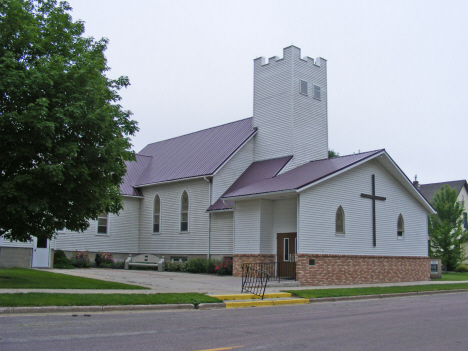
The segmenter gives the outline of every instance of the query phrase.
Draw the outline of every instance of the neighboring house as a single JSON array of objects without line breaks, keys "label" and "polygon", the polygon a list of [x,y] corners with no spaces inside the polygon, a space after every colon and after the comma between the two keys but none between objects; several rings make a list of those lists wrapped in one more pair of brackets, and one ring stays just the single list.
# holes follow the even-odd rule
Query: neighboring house
[{"label": "neighboring house", "polygon": [[[122,258],[129,254],[151,253],[182,261],[195,257],[234,257],[234,275],[240,275],[242,263],[296,261],[297,279],[304,285],[318,285],[429,280],[430,269],[427,247],[427,215],[435,212],[384,149],[328,159],[327,62],[324,58],[301,58],[299,48],[291,46],[284,49],[283,58],[273,57],[266,64],[263,57],[254,60],[254,110],[253,117],[148,145],[137,154],[137,160],[127,164],[127,172],[121,190],[124,197],[124,208],[119,215],[104,214],[83,233],[60,232],[52,247],[70,252],[79,250],[110,251]],[[13,244],[2,242],[3,248]]]},{"label": "neighboring house", "polygon": [[[456,181],[452,181],[436,183],[424,184],[419,184],[415,181],[414,183],[421,193],[427,200],[427,201],[431,202],[436,192],[440,190],[444,186],[448,185],[457,192],[457,201],[464,202],[463,222],[462,227],[464,229],[468,229],[468,220],[467,216],[468,210],[468,185],[466,180],[458,180]],[[466,253],[468,253],[468,241],[463,244]],[[468,258],[463,262],[468,263]]]}]

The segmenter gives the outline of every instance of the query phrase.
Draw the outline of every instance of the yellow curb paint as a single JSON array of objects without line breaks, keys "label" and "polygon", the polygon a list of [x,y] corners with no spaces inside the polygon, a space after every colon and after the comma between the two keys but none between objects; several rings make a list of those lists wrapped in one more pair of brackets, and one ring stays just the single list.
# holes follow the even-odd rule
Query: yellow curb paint
[{"label": "yellow curb paint", "polygon": [[310,300],[306,299],[290,299],[286,300],[272,300],[248,301],[230,302],[226,302],[226,308],[234,308],[255,307],[259,307],[279,305],[289,305],[308,304]]},{"label": "yellow curb paint", "polygon": [[276,300],[272,302],[274,302],[273,305],[287,305],[304,304],[308,304],[310,300],[306,299],[293,299],[291,300]]},{"label": "yellow curb paint", "polygon": [[269,300],[271,301],[259,300],[261,301],[247,301],[231,302],[224,303],[226,304],[226,308],[235,308],[254,307],[269,306],[273,306],[273,301]]},{"label": "yellow curb paint", "polygon": [[221,348],[210,349],[196,350],[199,351],[214,351],[231,350],[237,348],[245,347],[242,345],[240,346],[227,347]]},{"label": "yellow curb paint", "polygon": [[[256,295],[250,294],[234,294],[230,295],[209,295],[209,296],[217,298],[223,301],[228,300],[237,300],[256,299],[260,299],[261,297]],[[289,293],[266,293],[263,298],[281,298],[290,297],[293,295]]]}]

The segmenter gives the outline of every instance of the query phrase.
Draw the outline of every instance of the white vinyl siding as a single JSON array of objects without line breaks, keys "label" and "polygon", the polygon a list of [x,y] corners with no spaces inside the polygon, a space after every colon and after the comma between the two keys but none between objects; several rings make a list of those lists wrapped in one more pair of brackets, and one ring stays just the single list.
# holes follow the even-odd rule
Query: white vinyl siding
[{"label": "white vinyl siding", "polygon": [[235,236],[234,243],[234,254],[258,254],[260,251],[260,200],[254,200],[252,201],[244,201],[236,202],[236,205],[234,217]]},{"label": "white vinyl siding", "polygon": [[[300,49],[292,46],[284,49],[284,55],[282,59],[272,58],[266,65],[263,58],[254,60],[254,103],[253,126],[258,128],[258,132],[255,138],[255,161],[291,155],[295,156],[280,173],[282,173],[312,160],[327,158],[328,150],[327,97],[327,69],[326,60],[319,58],[320,65],[316,65],[313,59],[300,57]],[[301,80],[307,81],[309,86],[316,85],[321,86],[321,100],[314,99],[312,94],[306,95],[301,94],[299,88]]]},{"label": "white vinyl siding", "polygon": [[210,253],[214,255],[232,255],[233,251],[233,211],[215,213],[217,212],[211,214],[211,245]]},{"label": "white vinyl siding", "polygon": [[109,214],[108,219],[108,228],[109,230],[107,235],[97,235],[97,221],[94,220],[90,221],[90,226],[83,233],[73,232],[67,230],[58,234],[56,243],[51,244],[53,248],[69,251],[90,251],[94,252],[101,251],[109,251],[115,253],[138,253],[139,217],[140,199],[137,198],[123,197],[124,209],[120,211],[119,215]]},{"label": "white vinyl siding", "polygon": [[[156,185],[142,188],[143,194],[145,198],[142,200],[140,212],[140,235],[139,252],[144,253],[173,254],[206,254],[208,246],[208,214],[205,212],[209,205],[209,183],[202,179],[197,179]],[[161,218],[160,235],[153,235],[152,230],[152,221],[153,201],[155,193],[159,194],[161,203]],[[189,197],[188,232],[180,232],[181,195],[185,189]]]},{"label": "white vinyl siding", "polygon": [[273,233],[274,203],[274,201],[261,199],[260,202],[261,207],[260,228],[260,254],[274,254],[275,242],[276,239]]},{"label": "white vinyl siding", "polygon": [[214,175],[212,186],[212,203],[216,202],[222,195],[239,177],[250,165],[253,161],[253,139],[251,139]]},{"label": "white vinyl siding", "polygon": [[[363,255],[427,256],[427,212],[417,200],[392,176],[382,167],[378,161],[374,160],[352,169],[329,180],[307,189],[300,194],[300,214],[299,243],[300,253],[350,254]],[[372,194],[371,175],[375,173],[376,195],[386,197],[386,201],[376,201],[377,246],[373,247],[372,203],[371,199],[361,197],[361,193]],[[341,204],[346,213],[346,236],[335,236],[335,218],[336,210]],[[405,224],[405,240],[398,240],[396,235],[397,227],[397,220],[400,213],[404,216]]]}]

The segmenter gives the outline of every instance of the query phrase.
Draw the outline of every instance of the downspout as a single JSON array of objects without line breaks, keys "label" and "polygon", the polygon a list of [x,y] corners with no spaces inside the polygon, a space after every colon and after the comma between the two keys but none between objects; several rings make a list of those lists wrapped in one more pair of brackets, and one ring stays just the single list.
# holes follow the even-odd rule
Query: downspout
[{"label": "downspout", "polygon": [[[211,236],[211,212],[208,212],[209,217],[208,220],[208,236],[207,255],[207,259],[210,259],[210,254]],[[212,188],[212,181],[206,177],[202,178],[209,183],[209,206],[211,206]]]}]

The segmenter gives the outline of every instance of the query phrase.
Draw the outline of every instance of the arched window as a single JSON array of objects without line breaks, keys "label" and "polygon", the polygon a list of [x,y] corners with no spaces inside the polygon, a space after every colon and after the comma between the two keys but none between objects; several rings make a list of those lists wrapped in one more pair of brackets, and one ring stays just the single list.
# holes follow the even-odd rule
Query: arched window
[{"label": "arched window", "polygon": [[161,208],[160,199],[159,195],[156,195],[154,199],[153,210],[153,233],[158,233],[160,232],[160,228]]},{"label": "arched window", "polygon": [[181,202],[180,223],[180,231],[182,232],[186,232],[188,231],[189,213],[189,197],[186,191],[185,190],[182,194],[181,198]]},{"label": "arched window", "polygon": [[336,212],[336,234],[345,234],[345,222],[344,211],[342,207],[340,205]]},{"label": "arched window", "polygon": [[397,227],[397,236],[398,238],[402,238],[404,233],[404,223],[403,216],[400,214],[398,218]]}]

